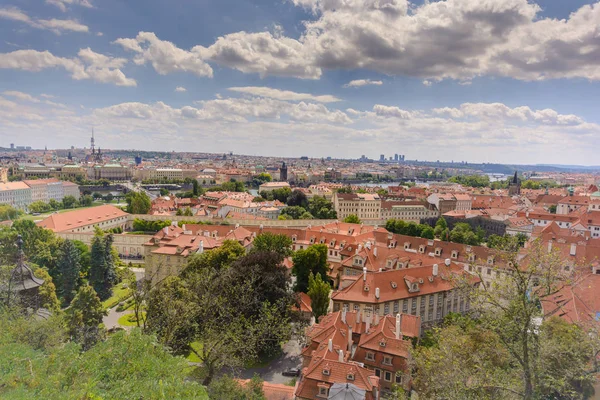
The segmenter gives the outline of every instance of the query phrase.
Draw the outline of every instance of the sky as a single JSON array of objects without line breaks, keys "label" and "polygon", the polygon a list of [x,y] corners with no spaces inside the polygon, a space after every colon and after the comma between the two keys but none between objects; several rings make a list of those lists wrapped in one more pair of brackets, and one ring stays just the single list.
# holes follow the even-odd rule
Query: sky
[{"label": "sky", "polygon": [[447,0],[433,1],[375,0],[1,0],[0,5],[0,146],[17,145],[54,148],[88,147],[92,128],[100,148],[175,151],[217,152],[288,157],[298,156],[348,158],[405,155],[405,159],[533,164],[537,163],[599,165],[600,123],[600,2],[581,0]]}]

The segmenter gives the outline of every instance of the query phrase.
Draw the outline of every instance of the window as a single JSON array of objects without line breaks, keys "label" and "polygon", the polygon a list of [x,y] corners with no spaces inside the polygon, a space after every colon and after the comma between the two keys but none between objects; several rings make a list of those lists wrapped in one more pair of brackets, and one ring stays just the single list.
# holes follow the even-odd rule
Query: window
[{"label": "window", "polygon": [[319,396],[326,397],[328,396],[328,388],[324,387],[319,387]]},{"label": "window", "polygon": [[375,369],[375,375],[378,377],[382,376],[381,375],[381,370],[379,369]]},{"label": "window", "polygon": [[367,352],[366,355],[366,360],[373,361],[374,361],[375,357],[374,358],[374,353],[372,352]]},{"label": "window", "polygon": [[385,381],[391,382],[392,378],[392,373],[388,371],[385,371],[385,375],[384,377]]},{"label": "window", "polygon": [[402,312],[406,314],[408,311],[408,300],[404,300],[403,303],[402,308]]},{"label": "window", "polygon": [[398,384],[402,384],[402,377],[401,372],[397,372],[395,378],[395,383]]},{"label": "window", "polygon": [[389,303],[385,303],[384,306],[384,315],[388,315],[389,313]]},{"label": "window", "polygon": [[354,304],[354,311],[357,312],[359,311],[360,307],[358,304]]},{"label": "window", "polygon": [[394,314],[397,314],[399,311],[399,301],[395,301],[394,303],[393,310]]},{"label": "window", "polygon": [[388,356],[384,356],[383,364],[388,365],[392,365],[392,357]]}]

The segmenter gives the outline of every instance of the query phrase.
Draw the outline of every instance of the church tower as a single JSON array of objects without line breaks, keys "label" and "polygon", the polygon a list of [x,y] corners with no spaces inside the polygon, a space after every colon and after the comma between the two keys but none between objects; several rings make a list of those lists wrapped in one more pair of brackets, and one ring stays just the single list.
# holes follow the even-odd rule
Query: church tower
[{"label": "church tower", "polygon": [[513,179],[511,180],[509,184],[508,191],[509,196],[511,196],[520,195],[521,189],[521,183],[519,179],[518,178],[517,171],[515,171]]},{"label": "church tower", "polygon": [[284,182],[287,181],[288,177],[287,171],[287,167],[285,162],[283,162],[281,167],[280,170],[280,181]]}]

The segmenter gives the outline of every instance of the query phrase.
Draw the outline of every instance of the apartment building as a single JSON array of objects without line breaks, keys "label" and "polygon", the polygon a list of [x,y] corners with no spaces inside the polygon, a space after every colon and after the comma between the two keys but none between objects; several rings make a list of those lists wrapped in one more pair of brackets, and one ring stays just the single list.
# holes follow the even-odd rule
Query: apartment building
[{"label": "apartment building", "polygon": [[456,197],[452,194],[447,193],[443,194],[437,193],[433,193],[426,199],[430,204],[434,205],[441,215],[446,213],[457,209],[457,201]]},{"label": "apartment building", "polygon": [[32,190],[26,183],[17,181],[13,182],[0,183],[0,204],[8,204],[16,208],[22,209],[26,209],[28,205],[32,202]]},{"label": "apartment building", "polygon": [[381,220],[381,199],[378,194],[366,193],[338,193],[336,192],[333,197],[334,207],[339,219],[343,219],[351,215],[357,215],[360,220],[364,222],[371,222],[376,223]]},{"label": "apartment building", "polygon": [[118,164],[108,164],[104,165],[97,165],[88,168],[87,174],[89,179],[99,180],[100,179],[105,179],[113,181],[123,181],[130,180],[132,176],[132,171],[129,166],[125,166]]},{"label": "apartment building", "polygon": [[36,224],[39,226],[57,232],[69,232],[73,233],[90,232],[94,232],[97,227],[103,230],[114,228],[125,228],[128,221],[129,214],[126,213],[119,208],[111,205],[102,205],[100,206],[87,208],[61,213],[54,213]]},{"label": "apartment building", "polygon": [[591,198],[588,196],[567,196],[558,201],[556,210],[556,214],[562,215],[566,215],[582,207],[587,208],[591,201]]},{"label": "apartment building", "polygon": [[398,219],[410,222],[420,223],[421,220],[427,218],[434,218],[439,216],[438,211],[427,202],[419,201],[415,201],[381,200],[381,212],[380,219],[385,220],[394,219]]}]

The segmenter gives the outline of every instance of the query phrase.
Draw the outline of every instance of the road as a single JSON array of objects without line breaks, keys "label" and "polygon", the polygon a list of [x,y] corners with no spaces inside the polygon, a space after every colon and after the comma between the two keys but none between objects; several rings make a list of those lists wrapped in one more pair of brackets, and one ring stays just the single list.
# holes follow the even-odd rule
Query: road
[{"label": "road", "polygon": [[[106,328],[106,329],[110,329],[114,327],[121,327],[127,329],[131,329],[131,327],[121,326],[118,324],[118,320],[121,316],[125,314],[129,314],[134,311],[130,310],[119,312],[116,311],[116,306],[109,310],[108,315],[103,318],[103,322]],[[134,272],[137,281],[143,280],[145,272],[144,268],[131,268],[131,271]]]},{"label": "road", "polygon": [[284,384],[288,383],[292,378],[283,376],[281,372],[288,369],[295,368],[301,369],[302,360],[300,356],[301,347],[297,340],[293,339],[286,343],[283,348],[283,352],[281,356],[274,360],[268,366],[252,368],[244,370],[240,373],[240,378],[245,379],[250,379],[257,373],[263,380],[271,383]]},{"label": "road", "polygon": [[135,184],[131,182],[128,181],[121,184],[131,191],[144,192],[148,195],[151,201],[157,199],[158,195],[146,190],[139,185],[141,184],[135,183]]}]

